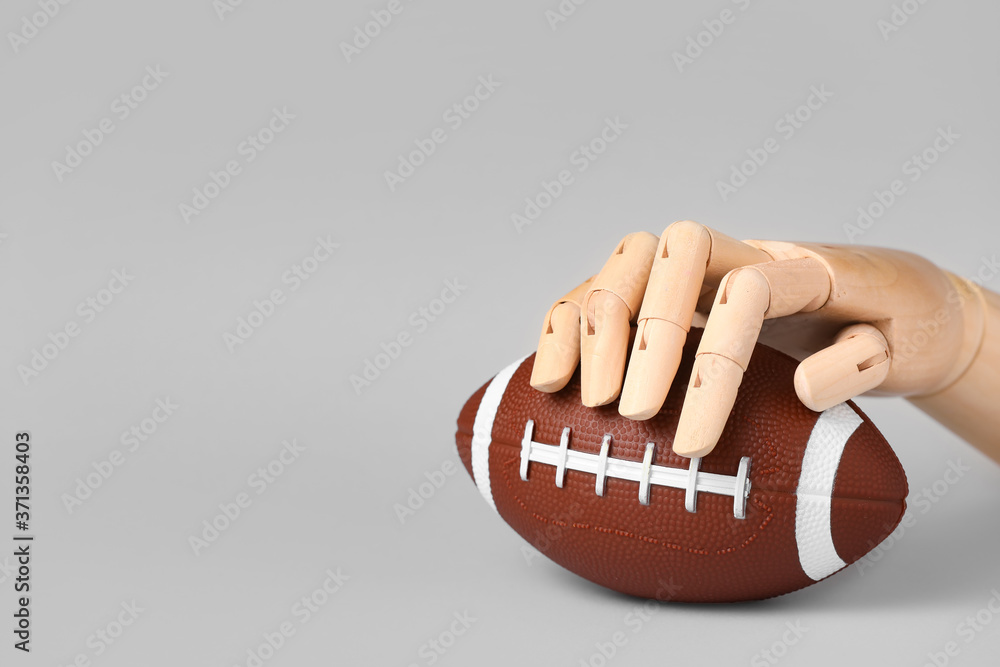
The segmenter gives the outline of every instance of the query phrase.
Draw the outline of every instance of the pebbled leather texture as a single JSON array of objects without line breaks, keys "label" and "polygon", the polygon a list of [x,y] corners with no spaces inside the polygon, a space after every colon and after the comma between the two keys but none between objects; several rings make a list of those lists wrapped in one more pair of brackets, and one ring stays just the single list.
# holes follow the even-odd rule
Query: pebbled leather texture
[{"label": "pebbled leather texture", "polygon": [[[594,409],[582,406],[578,370],[566,388],[552,395],[537,391],[528,384],[535,355],[529,356],[513,374],[498,408],[489,449],[489,477],[496,510],[514,530],[552,560],[588,580],[620,592],[641,597],[694,602],[722,602],[761,599],[787,593],[815,583],[801,568],[796,540],[796,493],[804,452],[819,415],[802,405],[792,387],[796,360],[758,343],[718,447],[701,461],[701,472],[735,476],[741,457],[750,456],[750,489],[744,520],[734,518],[732,497],[699,492],[696,514],[685,511],[685,490],[653,486],[646,507],[638,501],[639,482],[608,477],[604,497],[595,494],[595,475],[568,469],[563,488],[556,487],[554,466],[531,461],[527,482],[519,474],[521,443],[527,419],[534,420],[534,441],[557,446],[564,426],[572,429],[568,448],[598,455],[604,434],[612,435],[611,457],[641,462],[647,441],[655,443],[654,465],[687,469],[689,460],[672,453],[672,443],[702,329],[691,329],[676,380],[660,413],[648,421],[633,421],[618,415],[617,402]],[[863,420],[845,446],[834,484],[829,529],[838,556],[849,565],[879,544],[898,525],[904,511],[907,486],[904,470],[883,436],[852,402],[847,403]],[[471,475],[471,443],[474,419],[488,382],[471,397],[459,415],[456,440],[461,460]]]}]

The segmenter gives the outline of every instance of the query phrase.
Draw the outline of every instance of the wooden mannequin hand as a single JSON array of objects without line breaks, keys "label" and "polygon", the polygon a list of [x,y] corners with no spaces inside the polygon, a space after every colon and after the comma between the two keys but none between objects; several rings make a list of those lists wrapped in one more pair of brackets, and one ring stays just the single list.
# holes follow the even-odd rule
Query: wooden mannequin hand
[{"label": "wooden mannequin hand", "polygon": [[[705,456],[716,446],[735,402],[738,389],[758,338],[802,360],[795,375],[795,391],[806,406],[818,412],[863,393],[921,397],[951,386],[971,366],[983,339],[985,311],[982,294],[975,286],[910,253],[881,248],[759,241],[737,241],[698,223],[683,221],[669,225],[660,238],[644,232],[629,235],[620,243],[600,273],[557,301],[546,315],[531,379],[534,388],[552,393],[564,387],[580,362],[583,403],[589,406],[605,405],[621,395],[620,414],[639,421],[657,414],[675,377],[689,327],[707,321],[692,373],[674,444],[674,452],[689,457]],[[631,322],[638,325],[626,374],[625,363]]]}]

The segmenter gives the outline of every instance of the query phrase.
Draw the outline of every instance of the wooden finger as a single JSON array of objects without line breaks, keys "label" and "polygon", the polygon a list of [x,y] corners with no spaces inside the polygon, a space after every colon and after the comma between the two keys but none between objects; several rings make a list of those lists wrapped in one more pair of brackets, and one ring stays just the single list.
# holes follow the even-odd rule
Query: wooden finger
[{"label": "wooden finger", "polygon": [[830,291],[830,277],[824,265],[813,259],[796,259],[772,262],[734,270],[724,278],[699,347],[674,443],[674,451],[682,456],[699,457],[707,455],[716,446],[735,403],[738,391],[765,319],[818,309],[828,300]]},{"label": "wooden finger", "polygon": [[637,332],[619,406],[620,414],[633,419],[647,419],[658,413],[674,380],[681,359],[682,351],[696,311],[699,298],[706,289],[706,282],[714,288],[725,274],[736,267],[771,260],[765,252],[692,221],[678,221],[666,228],[660,238],[637,320]]},{"label": "wooden finger", "polygon": [[580,338],[581,342],[581,389],[583,404],[592,407],[609,403],[619,396],[623,376],[629,341],[630,323],[637,315],[647,283],[658,239],[655,235],[645,232],[629,234],[621,241],[584,296],[581,306]]},{"label": "wooden finger", "polygon": [[590,287],[594,278],[592,276],[554,303],[545,316],[530,381],[531,387],[544,392],[556,392],[566,386],[573,374],[580,359],[580,304],[584,295]]},{"label": "wooden finger", "polygon": [[890,372],[891,360],[888,342],[880,330],[870,324],[858,324],[845,328],[838,336],[835,344],[814,354],[801,362],[795,373],[795,387],[800,400],[812,410],[820,412],[874,389],[882,384]]}]

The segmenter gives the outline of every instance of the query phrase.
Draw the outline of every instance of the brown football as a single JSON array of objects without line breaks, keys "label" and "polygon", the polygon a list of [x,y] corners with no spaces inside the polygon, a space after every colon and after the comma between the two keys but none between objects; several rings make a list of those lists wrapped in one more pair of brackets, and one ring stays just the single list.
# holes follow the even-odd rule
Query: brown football
[{"label": "brown football", "polygon": [[739,391],[737,402],[717,448],[703,459],[689,459],[673,454],[672,444],[685,391],[702,330],[692,328],[677,378],[660,413],[645,422],[619,416],[617,402],[592,409],[581,404],[579,371],[562,391],[548,395],[529,386],[534,354],[511,365],[474,393],[460,412],[456,437],[460,458],[486,501],[515,531],[556,563],[597,584],[635,596],[693,602],[725,602],[768,598],[800,589],[839,571],[876,547],[896,526],[904,513],[907,488],[905,473],[890,446],[869,419],[850,401],[817,414],[798,401],[793,385],[796,360],[758,343]]}]

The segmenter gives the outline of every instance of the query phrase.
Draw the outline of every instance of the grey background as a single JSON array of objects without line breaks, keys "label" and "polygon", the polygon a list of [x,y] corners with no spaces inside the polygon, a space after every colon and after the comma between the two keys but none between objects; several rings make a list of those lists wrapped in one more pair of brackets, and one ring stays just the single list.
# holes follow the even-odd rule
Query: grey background
[{"label": "grey background", "polygon": [[[25,657],[4,641],[2,664],[67,665],[81,654],[98,665],[247,665],[247,652],[287,620],[296,630],[266,665],[432,664],[425,647],[465,611],[477,620],[433,664],[601,664],[595,645],[623,631],[628,640],[607,664],[759,664],[791,622],[807,629],[780,664],[922,664],[952,640],[961,650],[948,664],[993,665],[1000,646],[1000,621],[965,640],[956,626],[984,607],[999,586],[1000,469],[902,400],[860,401],[900,454],[915,494],[941,480],[952,461],[971,468],[934,503],[868,569],[855,567],[803,592],[757,605],[657,607],[638,633],[630,617],[639,602],[600,590],[541,558],[526,559],[520,538],[490,512],[461,468],[403,523],[393,509],[447,462],[457,466],[453,423],[468,394],[512,359],[531,350],[548,303],[597,270],[622,235],[690,217],[737,237],[849,242],[845,227],[947,126],[961,137],[859,240],[923,253],[957,274],[988,279],[997,251],[998,5],[985,0],[926,4],[885,40],[877,21],[891,19],[893,2],[695,2],[587,1],[553,31],[545,16],[558,2],[463,3],[456,0],[403,0],[403,12],[349,64],[339,47],[386,2],[244,2],[221,20],[210,1],[150,4],[103,0],[67,4],[16,53],[8,35],[40,9],[34,1],[15,0],[0,11],[3,104],[0,108],[0,310],[3,314],[0,433],[7,444],[18,429],[33,432],[34,653]],[[629,128],[533,225],[517,233],[509,218],[616,116]],[[444,122],[442,114],[490,74],[503,85],[400,188],[390,193],[383,173]],[[734,195],[723,202],[715,184],[775,131],[774,122],[806,101],[811,86],[825,86],[834,96]],[[296,119],[188,225],[177,208],[238,152],[239,143],[266,124],[276,106]],[[230,353],[222,336],[276,287],[288,298],[246,343]],[[210,547],[196,556],[188,540],[242,491],[253,503]],[[108,115],[116,129],[61,183],[51,165]],[[71,320],[82,329],[39,376],[25,384],[16,370]],[[341,247],[294,293],[280,277],[327,235]],[[359,395],[348,380],[402,331],[414,341]],[[167,397],[180,406],[136,452],[126,452],[119,437]],[[72,514],[62,498],[117,448],[125,462]],[[114,118],[110,105],[157,65],[170,75],[126,119]],[[681,72],[672,57],[726,8],[737,18]],[[247,481],[294,437],[306,450],[259,496]],[[87,641],[133,599],[145,611],[99,657]],[[76,310],[124,267],[135,280],[89,323]],[[350,578],[305,625],[291,610],[338,569]],[[423,331],[410,318],[438,296],[449,278],[468,287]],[[0,508],[11,498],[12,447],[0,448]],[[7,628],[14,605],[11,576],[3,570],[0,606]],[[7,545],[10,516],[3,511],[0,538]]]}]

